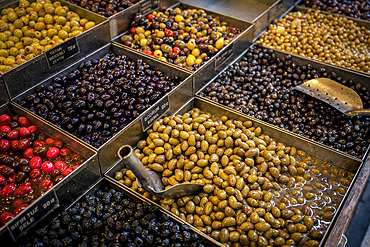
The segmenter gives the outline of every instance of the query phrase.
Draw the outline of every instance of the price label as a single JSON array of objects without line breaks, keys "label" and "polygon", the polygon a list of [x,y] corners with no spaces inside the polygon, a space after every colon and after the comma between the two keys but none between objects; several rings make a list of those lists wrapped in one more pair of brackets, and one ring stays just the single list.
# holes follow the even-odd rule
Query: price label
[{"label": "price label", "polygon": [[140,5],[141,12],[142,14],[146,14],[157,8],[161,2],[161,0],[149,0],[142,2]]},{"label": "price label", "polygon": [[217,55],[215,61],[215,70],[216,70],[227,60],[233,55],[234,51],[234,43],[232,43],[228,46],[223,49],[225,49],[222,53]]},{"label": "price label", "polygon": [[71,57],[79,53],[80,51],[77,39],[78,38],[74,37],[53,48],[45,52],[45,53],[49,68],[50,68],[63,61],[70,57]]},{"label": "price label", "polygon": [[15,241],[21,234],[29,229],[33,225],[40,220],[54,209],[59,206],[59,202],[56,194],[54,189],[46,194],[40,199],[35,203],[27,208],[17,217],[11,222],[9,224],[7,227],[10,233]]},{"label": "price label", "polygon": [[166,96],[160,101],[151,108],[151,111],[147,112],[143,117],[142,115],[141,122],[144,133],[159,117],[160,117],[167,112],[170,108],[169,100],[168,96]]}]

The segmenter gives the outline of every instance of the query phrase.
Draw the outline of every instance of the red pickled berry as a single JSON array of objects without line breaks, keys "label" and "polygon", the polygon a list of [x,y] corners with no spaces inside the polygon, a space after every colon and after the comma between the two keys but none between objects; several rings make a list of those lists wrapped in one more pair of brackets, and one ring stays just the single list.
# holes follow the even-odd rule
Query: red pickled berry
[{"label": "red pickled berry", "polygon": [[199,37],[199,40],[202,42],[200,43],[204,43],[204,38],[203,37]]},{"label": "red pickled berry", "polygon": [[15,191],[16,187],[14,183],[10,183],[6,185],[5,185],[3,189],[2,188],[1,196],[3,196],[3,197],[11,194]]},{"label": "red pickled berry", "polygon": [[19,131],[19,134],[23,137],[28,137],[30,135],[31,131],[30,132],[29,128],[25,127],[21,127]]},{"label": "red pickled berry", "polygon": [[0,222],[3,224],[5,224],[14,218],[14,214],[7,212],[3,212],[0,216]]},{"label": "red pickled berry", "polygon": [[45,141],[48,145],[52,145],[54,143],[54,139],[52,138],[47,138]]},{"label": "red pickled berry", "polygon": [[54,140],[53,145],[53,146],[59,148],[60,150],[63,146],[63,142],[60,140]]},{"label": "red pickled berry", "polygon": [[165,35],[168,37],[173,37],[173,31],[170,29],[166,29],[165,31]]},{"label": "red pickled berry", "polygon": [[21,186],[15,190],[13,194],[17,197],[22,197],[26,195],[32,191],[32,187],[29,185],[23,185]]},{"label": "red pickled berry", "polygon": [[152,14],[148,14],[147,18],[148,18],[149,21],[151,21],[155,16]]},{"label": "red pickled berry", "polygon": [[42,173],[42,170],[40,169],[33,169],[30,173],[29,177],[32,179],[36,179],[41,177]]},{"label": "red pickled berry", "polygon": [[136,34],[136,27],[132,27],[130,30],[131,34],[134,35]]},{"label": "red pickled berry", "polygon": [[26,158],[30,159],[34,156],[33,152],[33,148],[28,148],[23,152],[23,156]]},{"label": "red pickled berry", "polygon": [[179,47],[175,46],[173,49],[173,53],[174,51],[177,55],[178,54],[182,51],[181,50]]},{"label": "red pickled berry", "polygon": [[28,127],[30,124],[29,120],[25,117],[22,116],[18,118],[18,122],[20,126],[24,127]]},{"label": "red pickled berry", "polygon": [[9,150],[11,146],[11,144],[8,140],[4,139],[3,138],[0,142],[0,150],[4,151],[5,152]]},{"label": "red pickled berry", "polygon": [[34,148],[38,146],[43,146],[47,145],[46,142],[42,141],[36,141],[34,142],[33,143],[33,148]]},{"label": "red pickled berry", "polygon": [[55,167],[53,163],[49,161],[44,161],[46,162],[43,162],[41,167],[43,171],[43,172],[48,173],[52,172],[55,168]]},{"label": "red pickled berry", "polygon": [[11,121],[11,119],[9,115],[5,114],[4,114],[0,116],[0,125],[9,125]]},{"label": "red pickled berry", "polygon": [[14,174],[12,175],[7,178],[8,182],[13,183],[15,183],[15,180],[16,174]]},{"label": "red pickled berry", "polygon": [[19,132],[17,130],[13,130],[7,133],[7,138],[11,140],[17,139],[19,136]]},{"label": "red pickled berry", "polygon": [[13,140],[11,143],[11,149],[14,151],[18,150],[18,146],[19,142],[18,140]]},{"label": "red pickled berry", "polygon": [[47,151],[46,156],[48,159],[52,160],[58,157],[60,153],[60,150],[58,148],[54,147],[51,148]]},{"label": "red pickled berry", "polygon": [[25,139],[21,139],[18,144],[18,149],[22,151],[27,150],[25,149],[29,148],[30,144],[31,144],[29,139],[23,138]]},{"label": "red pickled berry", "polygon": [[3,167],[8,167],[5,165],[0,165],[0,172]]},{"label": "red pickled berry", "polygon": [[75,165],[75,167],[74,165],[72,169],[75,170],[79,167],[81,166],[79,165]]},{"label": "red pickled berry", "polygon": [[16,208],[14,211],[15,216],[16,215],[23,211],[23,210],[29,206],[29,204],[22,204],[17,207]]},{"label": "red pickled berry", "polygon": [[5,185],[7,181],[5,177],[4,176],[0,174],[0,186],[4,186]]},{"label": "red pickled berry", "polygon": [[1,126],[0,128],[0,132],[2,132],[7,133],[11,131],[11,128],[8,126]]},{"label": "red pickled berry", "polygon": [[62,148],[60,151],[60,155],[62,156],[66,156],[71,154],[71,153],[70,149],[66,148]]},{"label": "red pickled berry", "polygon": [[38,131],[38,127],[34,125],[30,126],[28,128],[32,133],[36,133]]},{"label": "red pickled berry", "polygon": [[22,198],[18,198],[15,200],[14,201],[12,204],[13,207],[15,208],[23,204],[23,199]]},{"label": "red pickled berry", "polygon": [[39,188],[40,190],[45,191],[51,187],[52,185],[52,181],[50,179],[46,179],[44,180],[40,183]]},{"label": "red pickled berry", "polygon": [[38,156],[34,156],[34,158],[33,156],[29,162],[29,166],[33,169],[40,168],[42,164],[42,158]]},{"label": "red pickled berry", "polygon": [[74,170],[70,168],[67,168],[62,171],[62,176],[66,177],[67,176]]},{"label": "red pickled berry", "polygon": [[23,183],[22,186],[30,186],[32,184],[28,181],[27,181]]},{"label": "red pickled berry", "polygon": [[143,50],[142,52],[148,55],[153,56],[154,56],[153,52],[150,50]]},{"label": "red pickled berry", "polygon": [[65,162],[61,161],[56,161],[55,164],[55,168],[60,171],[62,171],[67,168],[65,167],[67,166]]}]

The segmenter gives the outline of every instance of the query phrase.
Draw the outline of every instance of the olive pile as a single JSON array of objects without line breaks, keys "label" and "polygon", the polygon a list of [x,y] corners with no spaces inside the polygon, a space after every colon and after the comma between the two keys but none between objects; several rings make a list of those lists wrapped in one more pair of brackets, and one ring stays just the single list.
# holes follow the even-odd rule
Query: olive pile
[{"label": "olive pile", "polygon": [[239,62],[232,65],[212,82],[200,95],[252,116],[322,143],[360,158],[364,155],[369,144],[369,131],[370,123],[368,119],[359,117],[351,117],[343,114],[334,108],[322,102],[291,88],[302,83],[306,80],[321,77],[329,78],[351,88],[360,95],[365,108],[370,108],[370,93],[368,89],[351,80],[344,80],[333,72],[329,72],[324,68],[314,69],[310,63],[300,67],[288,56],[278,59],[271,49],[264,48],[259,44],[251,48]]},{"label": "olive pile", "polygon": [[47,50],[58,45],[70,38],[76,36],[89,29],[95,26],[95,22],[80,18],[78,14],[70,10],[67,6],[63,6],[60,2],[56,1],[55,2],[38,0],[30,4],[27,0],[20,0],[16,8],[6,8],[1,10],[0,31],[0,74],[10,70],[15,67],[43,53]]},{"label": "olive pile", "polygon": [[146,18],[139,13],[131,24],[131,34],[121,36],[121,41],[126,45],[158,58],[163,61],[167,61],[184,67],[191,70],[196,70],[205,63],[239,34],[239,30],[234,27],[229,27],[227,22],[222,21],[201,9],[191,9],[171,8],[167,9],[160,7],[158,11],[154,11],[152,14],[148,14]]},{"label": "olive pile", "polygon": [[366,20],[370,20],[370,1],[368,0],[357,1],[349,0],[306,0],[302,2],[306,7],[310,7],[316,9],[322,10],[338,14],[343,14],[349,16]]},{"label": "olive pile", "polygon": [[160,203],[165,208],[227,246],[305,246],[309,247],[318,246],[345,193],[353,178],[354,174],[337,168],[328,163],[323,163],[308,156],[302,151],[279,142],[263,133],[261,127],[253,127],[251,120],[245,122],[229,119],[225,115],[219,118],[195,108],[182,116],[166,117],[155,122],[146,139],[139,141],[135,153],[147,168],[162,173],[162,183],[168,188],[178,183],[189,182],[205,185],[202,192],[194,196],[186,196],[176,199],[162,199],[153,197],[138,186],[132,171],[125,169],[116,173],[115,178],[125,185]]},{"label": "olive pile", "polygon": [[67,246],[77,246],[81,247],[86,246],[126,246],[130,247],[151,246],[169,246],[173,247],[182,246],[204,246],[198,234],[192,232],[189,226],[175,222],[167,215],[160,212],[157,207],[141,202],[135,202],[125,196],[124,194],[117,190],[106,187],[91,195],[87,195],[80,201],[74,204],[71,208],[64,212],[51,222],[47,227],[37,230],[35,234],[29,234],[26,243],[19,246],[52,246],[56,247]]},{"label": "olive pile", "polygon": [[298,55],[360,71],[365,72],[369,72],[370,66],[370,39],[369,37],[370,31],[363,26],[360,26],[352,20],[336,15],[326,15],[317,10],[315,11],[308,10],[306,13],[300,12],[290,12],[280,20],[274,20],[274,24],[269,26],[269,30],[261,35],[259,42],[269,47],[293,53]]},{"label": "olive pile", "polygon": [[138,1],[123,0],[119,1],[120,0],[110,0],[106,1],[96,0],[67,0],[67,1],[99,14],[104,16],[109,17],[131,6]]},{"label": "olive pile", "polygon": [[156,71],[140,59],[135,62],[128,59],[125,55],[119,56],[112,54],[107,54],[99,59],[93,59],[80,64],[77,68],[66,76],[53,78],[51,85],[41,85],[36,88],[36,92],[27,96],[19,103],[32,111],[97,148],[123,128],[164,95],[180,84],[180,79],[176,76],[166,76],[160,71]]}]

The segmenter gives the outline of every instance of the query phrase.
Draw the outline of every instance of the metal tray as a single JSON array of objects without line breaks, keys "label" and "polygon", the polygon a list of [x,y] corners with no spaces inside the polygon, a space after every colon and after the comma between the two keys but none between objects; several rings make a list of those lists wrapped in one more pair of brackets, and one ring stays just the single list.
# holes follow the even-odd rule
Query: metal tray
[{"label": "metal tray", "polygon": [[[317,69],[322,67],[326,68],[328,72],[335,72],[339,76],[346,80],[352,80],[358,82],[363,86],[370,90],[370,81],[368,77],[363,73],[359,73],[356,71],[351,71],[343,70],[341,67],[326,63],[315,60],[309,60],[306,58],[301,56],[291,55],[294,62],[299,66],[307,65],[307,62],[311,64],[313,68]],[[211,83],[218,78],[218,76],[228,69],[226,67],[225,69],[212,79],[211,79],[209,83],[196,93],[196,97],[197,96],[207,101],[210,101],[220,106],[227,107],[223,105],[215,102],[207,98],[200,96],[200,93],[204,91],[207,87]],[[291,54],[273,49],[272,49],[278,58],[284,57]],[[231,63],[230,62],[229,66],[239,62],[245,55],[248,52],[249,48],[247,50]],[[313,141],[319,145],[324,145],[319,142]],[[344,153],[344,152],[337,150],[335,151]],[[365,159],[365,155],[363,158]]]},{"label": "metal tray", "polygon": [[[0,236],[2,240],[10,240],[15,239],[29,229],[36,223],[57,207],[62,209],[68,206],[74,199],[80,195],[93,183],[102,176],[101,175],[96,152],[77,140],[67,135],[62,133],[56,128],[47,123],[40,118],[34,116],[24,111],[13,103],[9,103],[0,109],[0,114],[14,114],[26,116],[30,121],[33,124],[37,125],[40,131],[44,132],[49,136],[61,140],[68,145],[71,150],[80,154],[87,159],[86,161],[72,173],[61,181],[46,193],[35,201],[0,230]],[[23,222],[28,221],[30,224],[21,231],[19,227],[9,227],[17,222]],[[27,216],[35,207],[37,211],[42,211],[42,214],[34,217],[29,217]],[[46,203],[52,200],[55,201],[48,207],[44,208]],[[11,231],[8,229],[10,228],[14,229]],[[30,221],[33,218],[33,222]]]},{"label": "metal tray", "polygon": [[[364,76],[368,77],[369,80],[370,78],[370,70],[368,73],[357,70],[352,69],[342,66],[341,66],[326,62],[322,62],[318,60],[307,57],[304,57],[299,55],[284,51],[278,51],[280,52],[287,55],[288,54],[295,57],[303,58],[309,61],[322,63],[323,64],[330,65],[331,67],[335,67],[342,70],[348,71],[354,73],[362,74]],[[323,11],[319,10],[320,12],[324,14],[331,15],[342,16],[350,20],[352,20],[360,26],[364,26],[366,29],[370,30],[370,21],[368,21],[343,15],[331,13],[332,12]],[[295,12],[299,11],[304,13],[308,11],[308,10],[317,11],[316,9],[306,7],[298,5],[296,4],[290,8],[283,14],[279,17],[275,18],[277,19],[281,19],[286,15],[291,12]],[[264,32],[268,30],[268,28],[264,29],[258,36],[257,35],[254,41],[258,41],[260,37]],[[264,46],[265,47],[270,49],[270,47]]]},{"label": "metal tray", "polygon": [[0,81],[0,108],[8,102],[9,102],[9,99],[5,84],[4,83]]},{"label": "metal tray", "polygon": [[[346,217],[354,212],[354,207],[345,208],[346,216],[340,210],[343,205],[354,204],[358,201],[353,200],[359,197],[364,187],[364,182],[362,177],[368,177],[370,172],[370,159],[368,158],[362,162],[358,159],[335,150],[319,144],[308,139],[287,131],[246,115],[237,111],[233,110],[215,103],[210,102],[200,98],[195,97],[180,109],[176,114],[183,114],[195,107],[200,109],[201,111],[205,111],[217,116],[225,115],[232,119],[244,121],[249,120],[253,122],[253,126],[262,128],[264,133],[275,139],[288,145],[293,146],[304,151],[308,154],[323,161],[333,162],[336,166],[356,174],[352,183],[342,201],[338,209],[340,211],[334,217],[328,229],[325,234],[320,246],[336,246],[336,245],[345,229],[342,225]],[[124,166],[118,163],[105,173],[105,175],[113,180],[115,172],[120,171]],[[136,140],[128,139],[121,145],[128,144],[136,147]],[[142,138],[145,137],[145,132],[141,132],[138,137]],[[330,237],[330,242],[325,239]],[[335,229],[334,234],[330,233]],[[347,198],[353,198],[351,201]],[[367,168],[366,172],[363,171]],[[120,185],[124,187],[126,185]]]},{"label": "metal tray", "polygon": [[[226,46],[222,48],[219,52],[206,63],[196,71],[192,71],[185,69],[183,70],[189,71],[194,74],[193,80],[193,84],[194,93],[200,89],[207,80],[217,74],[219,70],[221,70],[227,65],[228,61],[232,61],[236,57],[250,45],[254,37],[254,24],[238,19],[212,11],[205,9],[204,10],[210,13],[214,16],[220,18],[220,20],[227,21],[231,26],[238,27],[242,32]],[[176,7],[191,8],[199,9],[202,8],[195,5],[186,4],[176,1],[178,2],[170,7],[174,8]],[[125,46],[121,41],[121,35],[116,38],[112,41],[123,46],[130,50],[134,50],[133,48]],[[151,56],[141,53],[143,57],[151,57]],[[168,62],[164,62],[169,65],[175,65]],[[167,2],[165,6],[171,3]],[[127,33],[126,31],[123,35]],[[160,59],[155,59],[158,61]]]},{"label": "metal tray", "polygon": [[[110,34],[109,23],[106,18],[67,2],[63,2],[63,5],[67,5],[72,10],[77,13],[82,17],[86,18],[86,19],[95,21],[96,26],[91,29],[84,32],[76,37],[77,43],[79,48],[79,52],[59,63],[49,68],[48,61],[45,53],[38,56],[1,75],[0,80],[2,79],[6,85],[11,98],[16,96],[28,89],[37,83],[60,71],[70,64],[81,59],[95,50],[109,43],[111,39]],[[62,47],[65,42],[55,48],[56,49]],[[5,7],[14,7],[18,4],[14,4]],[[34,0],[29,1],[34,3]],[[56,0],[52,0],[54,3]]]},{"label": "metal tray", "polygon": [[[103,174],[116,161],[114,157],[116,154],[116,147],[119,147],[124,139],[131,138],[136,138],[136,134],[134,130],[138,129],[142,131],[142,118],[153,111],[164,102],[168,95],[169,108],[169,112],[172,113],[187,102],[188,100],[192,98],[192,74],[183,70],[179,70],[177,66],[167,64],[151,58],[142,57],[140,53],[134,50],[128,50],[127,48],[118,46],[114,44],[108,44],[90,55],[70,66],[63,71],[36,85],[27,91],[12,100],[16,103],[20,101],[30,94],[34,93],[37,86],[41,84],[46,85],[51,84],[54,77],[66,75],[78,66],[82,62],[95,58],[99,58],[110,52],[120,55],[125,54],[130,59],[134,61],[138,59],[141,59],[146,62],[152,67],[165,73],[172,76],[179,76],[182,82],[174,89],[145,111],[135,120],[119,132],[108,141],[97,149],[81,140],[79,140],[92,149],[97,151],[101,167]],[[77,138],[61,128],[55,127],[64,133],[65,133],[73,138]],[[130,126],[135,126],[130,131],[126,131]],[[55,125],[46,120],[43,120],[54,126]],[[28,109],[23,109],[29,113],[32,114]]]},{"label": "metal tray", "polygon": [[[172,214],[168,214],[168,212],[161,207],[139,194],[139,195],[131,190],[127,188],[108,178],[102,178],[93,183],[92,183],[90,187],[80,196],[67,208],[65,210],[69,209],[71,207],[76,203],[80,201],[84,196],[94,194],[98,190],[105,186],[112,188],[119,191],[123,193],[126,198],[128,197],[135,202],[146,203],[150,205],[154,205],[159,208],[160,214],[165,214],[169,215],[171,219],[175,222],[181,224],[185,223],[178,217]],[[199,233],[196,228],[187,223],[185,224],[189,225],[193,232],[197,232],[202,240],[203,244],[210,246],[218,246],[223,247],[219,243],[203,233]],[[58,215],[53,212],[53,214],[47,217],[43,220],[38,223],[35,229],[44,228]],[[62,210],[58,210],[58,214],[61,213]]]}]

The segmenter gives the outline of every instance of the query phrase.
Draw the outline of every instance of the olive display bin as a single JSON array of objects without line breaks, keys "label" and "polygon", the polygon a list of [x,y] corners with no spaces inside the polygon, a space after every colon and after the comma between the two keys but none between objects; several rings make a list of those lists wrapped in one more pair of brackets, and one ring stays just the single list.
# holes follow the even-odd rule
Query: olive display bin
[{"label": "olive display bin", "polygon": [[[111,39],[110,34],[109,23],[106,18],[67,2],[62,2],[62,4],[67,6],[81,17],[95,22],[96,26],[75,37],[78,51],[74,48],[75,53],[71,57],[67,57],[63,60],[50,67],[45,53],[41,54],[30,60],[6,72],[0,76],[0,80],[3,80],[6,86],[11,98],[13,98],[30,88],[41,80],[45,79],[63,69],[70,64],[75,62],[81,59],[95,50],[109,43]],[[68,43],[64,42],[56,47],[49,50],[50,51],[57,51]],[[18,4],[12,4],[1,8],[2,9],[9,7],[15,8]],[[65,47],[62,52],[67,50],[69,48]],[[31,3],[36,1],[30,0]],[[52,0],[54,3],[56,0]]]},{"label": "olive display bin", "polygon": [[[195,71],[192,71],[185,69],[193,74],[193,93],[199,90],[209,79],[215,75],[227,65],[228,61],[232,61],[236,57],[250,45],[254,37],[254,24],[243,20],[238,19],[225,15],[202,8],[195,5],[192,5],[181,2],[177,2],[177,3],[171,6],[171,8],[177,8],[204,9],[207,13],[211,13],[213,17],[218,17],[222,21],[226,21],[230,26],[237,27],[241,32],[238,36],[233,39],[229,44],[224,47],[214,56],[202,66]],[[134,50],[133,48],[125,46],[122,42],[121,37],[129,32],[127,31],[113,40],[113,42],[125,47],[130,50]],[[165,62],[166,64],[178,67],[180,67],[174,64],[169,62]],[[144,57],[151,57],[151,56],[141,52],[140,53]],[[156,58],[157,61],[161,61],[160,60]],[[159,6],[163,6],[160,3]],[[165,7],[168,7],[166,3]]]},{"label": "olive display bin", "polygon": [[[370,90],[370,81],[368,77],[364,73],[360,73],[357,71],[351,71],[345,70],[340,67],[331,64],[325,63],[315,60],[308,60],[307,58],[299,56],[288,54],[284,52],[273,49],[269,48],[268,49],[272,49],[277,58],[282,58],[288,55],[291,55],[292,61],[296,63],[300,67],[309,63],[311,64],[314,69],[325,68],[329,72],[335,72],[337,75],[345,80],[352,80],[359,83],[364,87]],[[212,83],[218,78],[218,76],[229,68],[226,68],[216,76],[207,84],[200,90],[196,94],[197,96],[205,100],[215,102],[205,97],[201,96],[201,93]],[[236,59],[229,64],[230,67],[235,64],[239,63],[249,50],[249,48],[242,54]],[[319,145],[325,145],[321,143],[314,141]],[[219,103],[215,103],[221,106],[227,107]],[[255,46],[255,44],[252,46],[251,47]],[[336,151],[343,152],[338,150]],[[359,159],[354,157],[352,158]]]},{"label": "olive display bin", "polygon": [[[1,239],[7,242],[11,242],[16,239],[27,231],[32,228],[35,223],[57,208],[62,209],[68,206],[73,200],[84,192],[90,185],[98,180],[101,176],[98,160],[96,152],[79,141],[59,131],[58,129],[44,121],[40,118],[29,113],[12,102],[5,105],[0,108],[0,115],[6,114],[26,116],[30,120],[31,124],[36,125],[40,131],[45,132],[49,138],[50,137],[61,140],[66,144],[68,148],[86,158],[85,162],[68,176],[54,186],[46,193],[40,197],[0,229],[0,235]],[[34,212],[42,212],[42,214],[31,217],[27,216]],[[21,228],[20,225],[26,226]]]},{"label": "olive display bin", "polygon": [[[86,143],[90,148],[98,152],[99,161],[103,174],[116,160],[116,147],[119,147],[122,141],[128,138],[136,138],[136,131],[140,131],[143,127],[142,123],[145,116],[149,115],[164,104],[168,97],[169,108],[168,112],[172,113],[192,98],[192,76],[188,71],[180,70],[175,66],[170,66],[164,63],[151,58],[142,57],[140,53],[133,50],[129,50],[114,44],[109,44],[104,47],[65,69],[65,70],[38,84],[13,100],[16,103],[24,99],[26,96],[35,92],[38,85],[50,85],[55,77],[67,75],[76,68],[79,64],[95,58],[100,58],[106,54],[112,52],[118,55],[126,55],[130,60],[135,61],[140,58],[156,70],[160,70],[165,74],[171,76],[178,76],[182,82],[178,86],[160,99],[148,109],[147,109],[137,118],[130,123],[123,129],[113,136],[105,143],[98,148],[98,149]],[[61,131],[74,138],[77,138],[70,133],[57,127]],[[53,125],[55,125],[46,120],[45,121]],[[130,132],[126,130],[130,128]],[[85,143],[82,139],[81,142]]]},{"label": "olive display bin", "polygon": [[[370,161],[369,156],[362,161],[338,151],[324,146],[310,140],[264,122],[218,104],[196,97],[185,105],[174,115],[178,114],[182,115],[193,108],[198,108],[202,111],[208,112],[216,116],[220,117],[225,115],[230,119],[245,121],[249,120],[253,122],[253,126],[262,128],[263,133],[277,140],[277,141],[304,151],[309,155],[320,160],[333,163],[333,165],[351,172],[356,173],[351,184],[342,200],[337,212],[334,217],[319,246],[336,246],[345,230],[348,225],[347,219],[354,213],[354,207],[349,205],[356,202],[363,191],[366,180],[370,172]],[[125,168],[122,163],[118,163],[105,173],[106,176],[113,180],[115,173]],[[127,144],[135,147],[138,139],[143,139],[147,135],[142,131],[136,139],[126,139],[121,145]],[[121,187],[126,187],[122,183]],[[138,195],[140,193],[132,192]]]},{"label": "olive display bin", "polygon": [[[330,12],[318,10],[301,6],[299,5],[295,5],[279,17],[275,18],[278,19],[284,18],[288,13],[293,12],[300,12],[305,13],[309,11],[318,11],[323,14],[328,15],[344,17],[355,22],[359,26],[363,26],[365,29],[370,30],[370,21],[368,21],[343,15],[335,14]],[[337,65],[323,61],[321,61],[308,57],[299,55],[284,51],[285,50],[279,50],[281,53],[306,59],[310,61],[323,63],[331,66],[339,68],[339,69],[349,71],[349,72],[361,74],[369,79],[370,79],[370,70],[367,72],[365,72],[349,68],[342,66]],[[259,40],[263,33],[264,33],[269,30],[267,28],[258,35],[254,41],[259,43]],[[266,46],[265,46],[267,48],[271,48]],[[369,44],[368,47],[370,48]]]}]

